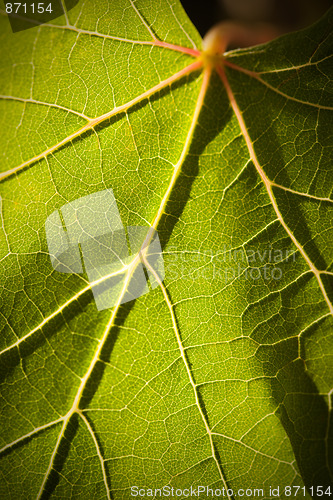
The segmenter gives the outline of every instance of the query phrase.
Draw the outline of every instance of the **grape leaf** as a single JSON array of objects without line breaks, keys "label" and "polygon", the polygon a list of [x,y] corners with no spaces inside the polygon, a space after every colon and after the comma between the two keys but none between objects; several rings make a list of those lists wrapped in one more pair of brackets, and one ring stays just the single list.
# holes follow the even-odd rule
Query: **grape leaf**
[{"label": "grape leaf", "polygon": [[[299,488],[301,498],[316,498],[317,487],[328,488],[333,482],[332,390],[333,386],[332,283],[332,167],[330,162],[332,119],[332,9],[316,25],[261,46],[219,54],[202,48],[202,41],[177,0],[102,0],[98,2],[82,2],[53,22],[13,34],[4,9],[1,18],[1,86],[2,156],[0,180],[1,343],[0,352],[1,401],[0,498],[50,498],[125,499],[138,494],[138,488],[162,488],[184,499],[193,487],[195,496],[206,499],[208,491],[196,490],[200,485],[214,489],[230,499],[241,495],[240,488],[263,498],[289,496],[285,487]],[[113,193],[124,229],[143,225],[151,239],[133,254],[121,270],[122,280],[114,306],[97,309],[94,293],[110,274],[91,282],[87,269],[59,272],[50,259],[46,223],[66,205],[107,190]],[[164,273],[163,277],[148,258],[152,233],[149,228],[156,230],[162,250]],[[123,300],[141,265],[149,291],[134,300]]]}]

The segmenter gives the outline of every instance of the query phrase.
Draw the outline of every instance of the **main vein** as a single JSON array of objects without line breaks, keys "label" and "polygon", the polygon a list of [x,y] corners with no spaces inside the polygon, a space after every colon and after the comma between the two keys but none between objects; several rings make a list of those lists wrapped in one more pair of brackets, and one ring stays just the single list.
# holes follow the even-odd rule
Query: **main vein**
[{"label": "main vein", "polygon": [[69,143],[86,132],[93,129],[98,125],[128,110],[139,103],[149,98],[182,78],[198,69],[202,66],[202,60],[197,60],[148,90],[124,104],[116,107],[112,110],[98,117],[89,119],[85,125],[62,140],[41,153],[6,172],[0,173],[0,181],[1,181],[17,173],[32,164],[46,157],[63,146]]},{"label": "main vein", "polygon": [[[211,71],[207,67],[203,75],[203,80],[188,133],[179,159],[175,167],[170,181],[155,217],[151,224],[151,229],[142,245],[140,250],[129,266],[124,281],[120,294],[101,338],[98,344],[91,362],[85,374],[82,378],[71,408],[64,418],[62,427],[60,432],[47,469],[42,482],[37,498],[40,499],[44,491],[46,483],[54,466],[54,462],[68,424],[74,413],[81,415],[83,410],[80,407],[81,400],[88,381],[92,375],[94,369],[100,358],[102,350],[114,324],[129,283],[138,265],[145,257],[148,247],[147,240],[151,239],[154,231],[157,227],[165,210],[173,188],[180,173],[182,165],[190,147],[195,127],[197,123],[199,115],[203,105],[204,99],[208,87]],[[103,465],[102,470],[107,493],[109,496],[109,489],[106,480],[106,476],[104,466],[104,461],[102,460]],[[101,460],[100,453],[98,449],[98,454]]]},{"label": "main vein", "polygon": [[290,238],[293,242],[313,273],[316,278],[321,291],[331,314],[333,315],[333,308],[326,291],[321,276],[321,272],[316,268],[299,242],[284,220],[274,196],[272,188],[274,184],[266,175],[261,167],[256,155],[254,148],[241,112],[239,108],[225,73],[222,67],[218,65],[217,71],[224,85],[230,101],[233,110],[236,116],[250,155],[254,165],[264,184],[275,212],[281,224]]},{"label": "main vein", "polygon": [[212,457],[215,463],[224,487],[227,493],[227,498],[231,500],[231,498],[228,492],[228,486],[216,453],[213,438],[213,434],[209,426],[209,424],[200,403],[198,390],[198,386],[195,382],[191,372],[190,366],[187,359],[185,351],[177,324],[173,306],[170,300],[166,289],[163,283],[157,273],[145,258],[142,259],[146,267],[154,276],[161,289],[163,296],[168,308],[171,317],[172,325],[176,338],[179,349],[186,371],[189,381],[193,391],[195,402],[209,439]]}]

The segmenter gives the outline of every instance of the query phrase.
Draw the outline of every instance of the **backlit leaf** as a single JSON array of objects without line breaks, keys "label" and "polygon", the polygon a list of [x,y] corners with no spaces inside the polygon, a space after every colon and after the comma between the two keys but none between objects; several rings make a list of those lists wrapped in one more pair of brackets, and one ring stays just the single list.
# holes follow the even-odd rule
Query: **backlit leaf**
[{"label": "backlit leaf", "polygon": [[[240,497],[239,489],[262,489],[257,496],[271,499],[273,487],[281,499],[289,496],[285,486],[300,487],[299,498],[316,498],[317,487],[328,488],[333,482],[332,393],[333,389],[332,268],[332,10],[314,26],[264,45],[214,56],[202,52],[202,41],[177,0],[102,0],[81,2],[59,19],[13,34],[4,10],[1,16],[1,55],[0,294],[0,374],[1,380],[0,497],[6,499],[36,498],[127,499],[141,488],[179,488],[178,498],[186,498],[186,488],[202,486],[224,490],[226,499]],[[88,268],[73,268],[74,252],[64,268],[55,269],[51,257],[47,221],[60,221],[56,234],[65,234],[66,219],[63,207],[78,203],[87,208],[100,192],[113,193],[129,247],[135,226],[156,229],[164,263],[155,258],[151,240],[127,260],[113,307],[98,307],[95,287],[109,283],[102,269],[99,283],[91,281]],[[150,290],[134,300],[123,299],[138,278],[140,268]],[[92,232],[97,228],[95,209],[91,209],[91,219],[85,214]],[[86,257],[82,242],[77,240],[79,256]]]}]

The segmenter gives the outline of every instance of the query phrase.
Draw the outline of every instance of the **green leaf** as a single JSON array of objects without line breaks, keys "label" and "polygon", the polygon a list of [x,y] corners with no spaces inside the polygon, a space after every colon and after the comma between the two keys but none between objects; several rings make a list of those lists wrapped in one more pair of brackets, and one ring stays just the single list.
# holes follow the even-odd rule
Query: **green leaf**
[{"label": "green leaf", "polygon": [[[264,45],[215,56],[201,52],[201,40],[177,0],[103,0],[96,2],[82,2],[56,21],[13,34],[6,16],[1,15],[1,126],[2,156],[0,182],[0,326],[1,429],[0,446],[0,497],[6,499],[36,498],[131,499],[131,488],[229,488],[226,498],[240,497],[239,489],[263,489],[256,496],[272,498],[271,488],[281,488],[276,496],[286,498],[291,485],[301,498],[316,498],[317,487],[329,488],[333,481],[332,391],[333,386],[332,283],[332,166],[330,161],[332,120],[332,10],[314,26]],[[92,283],[87,272],[59,272],[50,259],[46,228],[48,218],[70,202],[112,189],[123,226],[155,227],[163,250],[164,277],[149,260],[150,241],[129,259],[114,307],[97,308],[94,292],[109,276]],[[142,263],[150,292],[126,303],[123,299]]]}]

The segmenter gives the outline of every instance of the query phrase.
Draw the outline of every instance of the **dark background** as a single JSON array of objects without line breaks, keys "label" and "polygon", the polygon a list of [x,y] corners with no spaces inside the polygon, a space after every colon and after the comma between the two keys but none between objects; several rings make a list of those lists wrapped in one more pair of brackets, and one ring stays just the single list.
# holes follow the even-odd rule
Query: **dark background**
[{"label": "dark background", "polygon": [[181,0],[182,5],[190,18],[202,36],[215,24],[224,20],[231,20],[245,22],[250,24],[259,22],[268,23],[274,27],[281,34],[303,28],[312,24],[326,12],[332,4],[332,0]]}]

